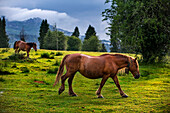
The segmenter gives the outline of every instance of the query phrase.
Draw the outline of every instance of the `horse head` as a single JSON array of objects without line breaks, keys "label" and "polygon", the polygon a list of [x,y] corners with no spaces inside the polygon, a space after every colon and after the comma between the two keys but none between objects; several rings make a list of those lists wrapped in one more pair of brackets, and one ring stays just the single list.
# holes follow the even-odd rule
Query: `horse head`
[{"label": "horse head", "polygon": [[36,52],[37,50],[37,44],[35,43],[33,43],[33,47]]},{"label": "horse head", "polygon": [[130,58],[128,65],[125,71],[128,75],[129,70],[133,75],[135,79],[138,79],[140,76],[139,69],[139,65],[136,57],[135,59],[131,58]]}]

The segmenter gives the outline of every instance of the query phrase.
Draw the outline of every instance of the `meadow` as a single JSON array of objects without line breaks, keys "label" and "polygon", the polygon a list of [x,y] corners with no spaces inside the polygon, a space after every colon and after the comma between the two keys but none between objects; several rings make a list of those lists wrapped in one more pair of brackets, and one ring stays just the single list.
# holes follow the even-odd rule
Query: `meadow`
[{"label": "meadow", "polygon": [[[130,97],[126,98],[122,98],[119,93],[118,89],[111,78],[108,79],[102,90],[102,95],[106,98],[97,98],[95,93],[98,88],[100,84],[101,79],[89,79],[84,77],[77,72],[73,82],[73,88],[74,92],[79,96],[75,97],[68,96],[68,85],[67,81],[65,82],[66,88],[64,92],[60,96],[58,93],[58,89],[62,83],[57,84],[54,88],[52,86],[55,80],[57,70],[62,59],[66,54],[77,53],[84,53],[82,54],[97,56],[104,53],[98,52],[65,51],[43,50],[39,50],[36,52],[31,50],[29,59],[24,58],[23,55],[26,52],[21,52],[20,55],[16,56],[13,49],[0,48],[0,112],[16,113],[33,112],[41,113],[62,112],[70,113],[89,112],[104,112],[102,113],[111,112],[131,112],[129,113],[135,112],[139,113],[152,112],[162,112],[166,113],[170,112],[170,64],[168,63],[163,65],[161,64],[152,64],[148,65],[139,63],[141,76],[139,79],[134,79],[132,74],[119,74],[118,78],[123,91]],[[126,55],[135,56],[132,54],[128,54]]]}]

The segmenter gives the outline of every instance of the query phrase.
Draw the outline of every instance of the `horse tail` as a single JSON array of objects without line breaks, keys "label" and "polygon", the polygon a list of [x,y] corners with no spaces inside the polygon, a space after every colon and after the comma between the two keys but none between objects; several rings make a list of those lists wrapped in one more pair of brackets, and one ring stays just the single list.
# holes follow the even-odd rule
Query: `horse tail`
[{"label": "horse tail", "polygon": [[15,41],[13,48],[16,49],[16,45],[17,41]]},{"label": "horse tail", "polygon": [[66,55],[63,59],[61,63],[58,71],[56,75],[56,79],[54,85],[53,83],[53,87],[58,83],[63,73],[64,69],[65,62],[66,58],[70,55]]}]

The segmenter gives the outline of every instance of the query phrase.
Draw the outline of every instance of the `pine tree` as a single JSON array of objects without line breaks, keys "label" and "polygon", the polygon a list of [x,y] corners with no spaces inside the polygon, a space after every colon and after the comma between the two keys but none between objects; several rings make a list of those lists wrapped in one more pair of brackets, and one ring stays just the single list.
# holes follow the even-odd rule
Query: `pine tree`
[{"label": "pine tree", "polygon": [[25,38],[26,36],[25,31],[23,26],[22,29],[20,33],[20,40],[24,41],[25,43]]},{"label": "pine tree", "polygon": [[89,26],[85,34],[85,40],[89,39],[91,36],[96,36],[96,32],[94,27],[90,25]]},{"label": "pine tree", "polygon": [[100,52],[107,52],[106,48],[103,42],[102,44],[102,50],[101,48]]},{"label": "pine tree", "polygon": [[8,48],[9,46],[9,42],[8,44],[9,39],[6,33],[6,24],[5,17],[3,17],[2,21],[0,18],[0,48]]},{"label": "pine tree", "polygon": [[44,43],[44,38],[49,29],[49,23],[48,25],[46,18],[44,21],[43,19],[40,27],[39,34],[39,35],[38,39],[40,44],[40,49],[41,49],[45,48],[43,47]]},{"label": "pine tree", "polygon": [[77,37],[78,38],[79,38],[79,34],[80,35],[78,27],[76,26],[74,31],[72,35],[73,36]]}]

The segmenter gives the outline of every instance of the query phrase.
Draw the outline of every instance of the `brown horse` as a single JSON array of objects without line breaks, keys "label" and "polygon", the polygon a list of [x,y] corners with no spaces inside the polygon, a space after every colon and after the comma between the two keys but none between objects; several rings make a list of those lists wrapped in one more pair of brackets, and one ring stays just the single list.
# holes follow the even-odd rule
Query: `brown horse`
[{"label": "brown horse", "polygon": [[19,50],[26,51],[27,51],[27,56],[29,59],[29,53],[32,47],[33,47],[35,51],[37,51],[37,47],[36,43],[32,42],[34,43],[27,43],[23,41],[16,41],[14,44],[15,53],[19,52],[18,53],[21,51]]},{"label": "brown horse", "polygon": [[[128,97],[122,90],[119,83],[117,76],[117,74],[118,70],[122,68],[127,67],[129,72],[130,71],[133,75],[135,79],[138,79],[140,76],[139,71],[139,67],[136,57],[135,59],[131,57],[119,54],[104,54],[100,56],[90,56],[82,54],[69,54],[64,57],[60,65],[58,73],[57,73],[55,82],[53,86],[55,86],[59,81],[61,77],[62,86],[59,89],[59,94],[61,94],[65,89],[65,84],[64,84],[66,79],[69,78],[68,80],[69,88],[69,95],[74,96],[78,96],[73,92],[72,85],[72,81],[76,72],[78,71],[79,72],[84,76],[88,78],[93,79],[102,78],[102,80],[100,84],[100,86],[96,92],[96,93],[98,96],[98,98],[103,98],[103,96],[101,94],[101,90],[105,83],[108,78],[111,77],[115,83],[119,90],[121,96],[124,97]],[[64,69],[64,65],[66,65],[66,70],[67,70],[66,74],[62,76],[63,71]]]}]

